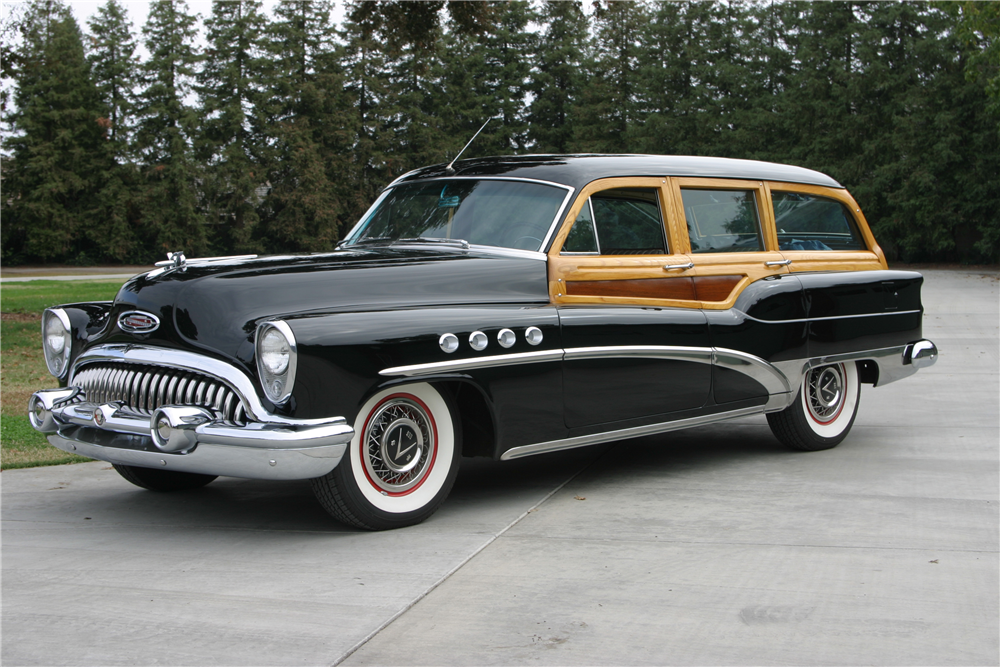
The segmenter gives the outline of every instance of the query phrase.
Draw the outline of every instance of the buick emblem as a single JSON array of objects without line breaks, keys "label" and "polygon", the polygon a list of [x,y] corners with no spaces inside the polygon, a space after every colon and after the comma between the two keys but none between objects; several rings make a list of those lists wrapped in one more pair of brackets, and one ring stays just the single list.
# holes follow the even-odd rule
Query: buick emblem
[{"label": "buick emblem", "polygon": [[124,331],[131,333],[148,333],[157,329],[160,323],[158,318],[154,315],[139,311],[130,311],[121,314],[118,320],[119,327]]}]

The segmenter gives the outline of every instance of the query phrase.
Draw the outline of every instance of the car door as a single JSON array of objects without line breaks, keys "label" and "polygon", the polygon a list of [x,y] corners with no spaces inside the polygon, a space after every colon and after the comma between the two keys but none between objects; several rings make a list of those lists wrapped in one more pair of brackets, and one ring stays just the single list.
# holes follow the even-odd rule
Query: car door
[{"label": "car door", "polygon": [[703,407],[711,389],[711,358],[706,318],[701,311],[690,258],[674,251],[676,242],[666,224],[665,178],[617,178],[597,180],[581,190],[549,252],[550,293],[558,308],[565,352],[563,368],[566,425],[571,429],[585,429],[615,423],[662,420],[660,416]]},{"label": "car door", "polygon": [[[754,363],[753,358],[769,362],[805,353],[806,326],[802,320],[801,284],[788,273],[790,261],[778,252],[765,184],[759,181],[700,178],[672,178],[670,183],[673,221],[677,234],[679,246],[690,258],[695,279],[704,283],[701,305],[709,321],[710,339],[716,352],[713,365],[712,398],[719,406],[736,404],[742,401],[766,400],[768,389],[746,372]],[[768,281],[766,315],[756,311],[757,318],[734,308],[741,293],[753,284],[756,293],[761,293],[759,281]]]}]

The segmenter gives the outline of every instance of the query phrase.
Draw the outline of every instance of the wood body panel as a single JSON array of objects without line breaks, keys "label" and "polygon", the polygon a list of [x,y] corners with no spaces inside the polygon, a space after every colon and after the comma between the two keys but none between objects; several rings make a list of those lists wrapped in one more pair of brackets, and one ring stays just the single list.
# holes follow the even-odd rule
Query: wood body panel
[{"label": "wood body panel", "polygon": [[667,299],[689,301],[725,301],[744,276],[722,275],[724,276],[703,276],[623,280],[569,281],[565,282],[567,296],[583,296]]},{"label": "wood body panel", "polygon": [[[554,305],[609,304],[696,308],[719,310],[731,308],[740,294],[748,285],[765,278],[809,271],[858,271],[887,269],[884,256],[856,202],[845,189],[783,182],[717,178],[671,177],[609,178],[593,181],[581,190],[565,216],[548,253],[548,266],[550,297]],[[606,189],[625,187],[658,188],[668,248],[667,255],[561,255],[560,250],[576,217],[591,195]],[[750,252],[692,253],[680,188],[751,190],[755,193],[764,250]],[[779,251],[771,190],[798,192],[838,200],[850,209],[867,249],[855,251]]]}]

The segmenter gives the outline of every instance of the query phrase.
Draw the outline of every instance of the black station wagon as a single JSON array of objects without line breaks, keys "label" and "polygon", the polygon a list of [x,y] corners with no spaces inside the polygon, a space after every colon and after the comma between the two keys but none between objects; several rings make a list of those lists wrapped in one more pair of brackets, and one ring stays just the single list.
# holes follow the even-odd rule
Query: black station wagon
[{"label": "black station wagon", "polygon": [[61,388],[39,391],[30,400],[31,423],[58,448],[111,462],[124,479],[157,492],[198,487],[220,475],[259,479],[309,479],[319,501],[334,517],[361,528],[382,529],[411,525],[429,517],[448,495],[463,455],[506,460],[765,413],[776,437],[794,449],[817,450],[836,446],[854,423],[862,383],[882,386],[936,362],[937,350],[921,333],[920,274],[890,270],[857,204],[840,184],[819,172],[779,164],[715,158],[623,155],[537,156],[472,159],[411,171],[388,186],[334,252],[311,255],[186,259],[181,252],[124,284],[113,302],[71,304],[46,310],[42,322],[45,359]]}]

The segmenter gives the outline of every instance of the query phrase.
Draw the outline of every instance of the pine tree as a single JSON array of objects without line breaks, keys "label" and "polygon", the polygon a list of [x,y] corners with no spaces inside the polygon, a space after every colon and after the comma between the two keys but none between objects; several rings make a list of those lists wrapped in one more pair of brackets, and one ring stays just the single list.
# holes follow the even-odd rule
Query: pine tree
[{"label": "pine tree", "polygon": [[527,106],[529,75],[536,45],[535,35],[527,30],[528,24],[537,18],[526,0],[509,0],[494,7],[494,27],[479,38],[483,55],[483,68],[479,78],[487,104],[485,110],[488,116],[500,122],[490,124],[476,141],[482,150],[494,154],[506,154],[523,152],[528,143]]},{"label": "pine tree", "polygon": [[595,1],[594,20],[595,36],[586,69],[589,76],[575,130],[574,146],[576,150],[614,153],[630,151],[629,136],[640,130],[634,126],[642,121],[637,109],[636,91],[640,28],[648,21],[648,8],[645,3],[620,0]]},{"label": "pine tree", "polygon": [[355,195],[348,205],[348,220],[357,219],[386,184],[402,171],[402,165],[395,164],[392,156],[391,110],[395,105],[387,70],[387,57],[379,35],[380,23],[378,16],[369,11],[370,3],[357,0],[352,0],[347,4],[346,19],[339,37],[344,41],[343,63],[345,80],[345,91],[353,108],[349,125],[354,148],[351,153],[354,162],[350,171],[352,179],[350,187]]},{"label": "pine tree", "polygon": [[536,50],[532,77],[528,87],[533,96],[528,113],[529,123],[528,134],[535,150],[544,153],[565,153],[570,150],[575,120],[575,109],[581,102],[585,81],[582,69],[586,45],[588,25],[581,3],[576,1],[546,0],[541,7],[540,22],[544,27],[541,40],[544,47]]},{"label": "pine tree", "polygon": [[288,0],[280,3],[275,10],[276,20],[270,25],[266,41],[270,66],[267,73],[267,121],[273,132],[273,143],[268,160],[268,171],[271,188],[266,203],[268,215],[260,230],[271,248],[289,251],[324,251],[334,248],[349,210],[350,195],[346,191],[350,184],[349,137],[348,102],[333,40],[334,31],[330,21],[331,4],[325,1]]},{"label": "pine tree", "polygon": [[199,209],[198,185],[203,178],[193,157],[190,137],[198,120],[197,115],[185,102],[191,90],[198,58],[194,46],[196,17],[190,14],[184,0],[153,0],[143,33],[150,56],[143,68],[143,88],[138,95],[136,142],[144,177],[142,202],[144,227],[157,253],[184,250],[190,257],[205,253],[208,245],[204,221]]},{"label": "pine tree", "polygon": [[215,252],[245,252],[258,250],[251,238],[259,218],[256,208],[258,188],[264,187],[266,176],[261,160],[266,142],[262,115],[263,93],[259,79],[264,56],[261,42],[266,25],[259,0],[214,0],[211,17],[206,20],[208,48],[203,67],[198,76],[202,122],[196,143],[196,155],[200,163],[209,165],[203,185],[209,215],[217,234]]},{"label": "pine tree", "polygon": [[4,183],[3,248],[5,262],[27,256],[44,260],[63,259],[86,260],[77,256],[76,243],[85,229],[95,221],[95,178],[108,169],[104,127],[99,122],[101,111],[99,95],[90,78],[90,69],[85,58],[81,32],[70,11],[57,0],[37,0],[28,7],[22,23],[22,44],[18,56],[19,66],[16,73],[15,111],[8,116],[12,131],[4,144],[14,158],[5,165]]},{"label": "pine tree", "polygon": [[134,91],[138,78],[139,60],[136,54],[136,43],[125,7],[117,0],[110,0],[99,9],[97,15],[89,21],[90,33],[90,46],[88,58],[94,79],[108,112],[109,129],[108,134],[110,140],[124,146],[128,143],[129,136],[130,114],[134,105]]},{"label": "pine tree", "polygon": [[139,60],[135,53],[136,43],[125,7],[117,0],[109,0],[90,21],[90,48],[88,59],[104,108],[103,121],[107,128],[107,149],[110,153],[112,165],[102,175],[96,189],[100,213],[96,223],[85,230],[94,254],[103,259],[122,261],[143,259],[142,253],[137,253],[138,244],[135,233],[137,209],[134,193],[137,183],[130,142],[133,123],[134,92],[139,76]]}]

